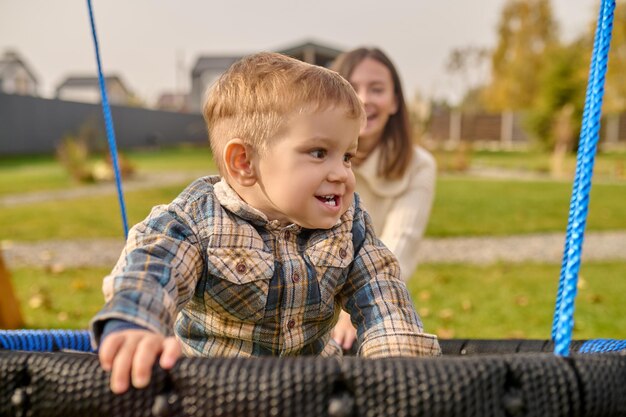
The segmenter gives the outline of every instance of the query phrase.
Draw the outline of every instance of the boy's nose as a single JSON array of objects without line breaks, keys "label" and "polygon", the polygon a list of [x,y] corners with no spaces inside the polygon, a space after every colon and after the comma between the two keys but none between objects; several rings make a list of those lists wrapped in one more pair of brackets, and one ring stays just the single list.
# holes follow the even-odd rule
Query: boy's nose
[{"label": "boy's nose", "polygon": [[334,182],[343,182],[347,181],[350,172],[350,168],[345,166],[343,162],[340,164],[334,164],[330,171],[329,170],[328,177],[329,181]]}]

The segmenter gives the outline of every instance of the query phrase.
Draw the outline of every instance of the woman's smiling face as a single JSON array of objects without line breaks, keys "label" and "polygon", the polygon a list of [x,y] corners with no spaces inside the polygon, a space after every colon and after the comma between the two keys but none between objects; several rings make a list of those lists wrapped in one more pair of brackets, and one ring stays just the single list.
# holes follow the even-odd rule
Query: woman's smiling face
[{"label": "woman's smiling face", "polygon": [[383,63],[368,57],[356,65],[349,78],[350,82],[364,105],[367,118],[367,123],[362,127],[359,137],[359,148],[369,153],[381,141],[388,119],[398,111],[398,104],[391,72]]}]

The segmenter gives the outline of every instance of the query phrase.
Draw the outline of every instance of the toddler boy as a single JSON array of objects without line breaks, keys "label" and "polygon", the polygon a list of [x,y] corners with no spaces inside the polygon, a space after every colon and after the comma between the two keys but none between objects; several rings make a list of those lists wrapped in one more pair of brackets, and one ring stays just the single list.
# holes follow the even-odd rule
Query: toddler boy
[{"label": "toddler boy", "polygon": [[356,151],[360,126],[364,119],[363,107],[350,85],[335,72],[274,53],[258,53],[235,63],[210,89],[204,109],[212,151],[221,175],[196,179],[169,205],[156,206],[145,220],[133,227],[118,263],[103,284],[106,304],[91,322],[94,345],[99,347],[100,361],[105,370],[112,370],[111,385],[114,392],[124,392],[131,382],[137,389],[148,385],[152,366],[158,358],[161,367],[169,370],[179,356],[248,356],[341,355],[341,349],[329,336],[342,307],[349,312],[360,342],[359,354],[365,357],[436,355],[440,352],[436,337],[425,333],[400,274],[398,263],[389,250],[375,237],[371,222],[354,192],[355,180],[349,163]]}]

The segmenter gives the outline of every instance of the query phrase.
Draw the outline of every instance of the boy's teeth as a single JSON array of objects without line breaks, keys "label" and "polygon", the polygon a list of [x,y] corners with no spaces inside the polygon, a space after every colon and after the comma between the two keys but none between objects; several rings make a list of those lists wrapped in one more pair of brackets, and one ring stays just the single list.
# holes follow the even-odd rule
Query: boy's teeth
[{"label": "boy's teeth", "polygon": [[322,199],[324,199],[326,204],[334,206],[336,203],[335,196],[333,195],[329,195],[331,196],[321,196]]}]

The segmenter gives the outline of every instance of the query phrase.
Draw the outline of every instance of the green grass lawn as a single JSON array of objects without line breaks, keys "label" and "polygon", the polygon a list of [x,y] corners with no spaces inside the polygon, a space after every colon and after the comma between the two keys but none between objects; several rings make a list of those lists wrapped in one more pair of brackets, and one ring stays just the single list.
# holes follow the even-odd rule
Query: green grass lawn
[{"label": "green grass lawn", "polygon": [[[466,156],[472,168],[478,168],[482,167],[546,173],[550,172],[551,154],[546,152],[532,151],[505,151],[475,150]],[[626,151],[611,151],[598,153],[595,158],[594,171],[594,178],[611,181],[626,179]],[[460,156],[457,151],[435,151],[435,155],[440,163],[440,167],[453,166],[453,161]],[[563,167],[572,179],[576,166],[576,154],[570,154],[564,159]]]},{"label": "green grass lawn", "polygon": [[[458,265],[422,265],[408,284],[418,311],[421,315],[426,329],[444,338],[528,338],[549,339],[551,330],[559,276],[560,266],[528,263],[523,265],[511,264],[498,264],[486,266]],[[625,339],[626,335],[626,317],[623,296],[626,292],[626,263],[595,263],[589,262],[581,266],[578,294],[576,302],[574,337],[578,339],[599,338]]]},{"label": "green grass lawn", "polygon": [[[438,180],[434,205],[426,234],[430,237],[443,237],[473,235],[504,235],[543,232],[565,232],[572,186],[566,182],[475,179],[458,176],[441,176]],[[0,207],[0,221],[1,239],[32,241],[46,239],[57,239],[115,237],[121,236],[122,227],[116,195],[103,196],[41,203],[10,207]],[[589,217],[587,223],[587,230],[601,230],[626,229],[626,183],[596,184],[591,193]],[[187,184],[182,184],[154,189],[125,193],[129,224],[134,224],[144,218],[155,204],[169,203]]]},{"label": "green grass lawn", "polygon": [[[444,237],[469,235],[480,236],[490,235],[497,236],[543,232],[564,232],[566,228],[572,190],[572,185],[566,182],[550,181],[536,181],[498,180],[457,176],[438,178],[435,200],[425,235],[433,237]],[[626,183],[603,184],[594,184],[590,194],[589,213],[587,221],[587,230],[601,231],[615,229],[626,229]]]},{"label": "green grass lawn", "polygon": [[19,301],[26,328],[32,328],[53,329],[57,328],[74,329],[86,328],[90,319],[103,305],[103,298],[101,290],[103,277],[109,272],[111,268],[91,268],[69,269],[58,272],[36,268],[17,268],[12,271],[14,288]]},{"label": "green grass lawn", "polygon": [[[48,156],[42,155],[38,156],[26,156],[0,157],[0,196],[12,194],[73,188],[86,185],[74,181],[52,155]],[[129,151],[123,154],[139,172],[178,171],[192,171],[196,172],[205,171],[209,173],[217,171],[213,162],[208,144],[204,146],[185,146],[156,150]]]},{"label": "green grass lawn", "polygon": [[[446,174],[439,176],[434,205],[426,235],[433,237],[476,235],[501,235],[543,232],[561,232],[565,230],[571,195],[571,181],[550,181],[544,180],[522,181],[513,179],[497,180]],[[116,195],[104,196],[0,208],[0,239],[24,240],[117,237],[122,227]],[[53,157],[18,157],[0,159],[0,196],[14,193],[77,187],[76,183],[67,177]],[[126,153],[139,172],[172,171],[215,172],[208,147],[195,146],[149,151],[135,151]],[[623,208],[626,204],[626,182],[617,180],[615,175],[612,181],[596,180],[591,192],[590,209],[587,230],[626,229],[626,218],[623,214]],[[538,170],[547,163],[549,155],[530,152],[499,152],[477,151],[471,155],[474,164],[506,168]],[[131,225],[143,219],[154,205],[171,201],[187,184],[181,184],[147,191],[125,192],[129,221]],[[596,170],[609,171],[625,161],[626,153],[602,153],[596,159]],[[570,162],[575,162],[572,154]]]},{"label": "green grass lawn", "polygon": [[[119,206],[116,195],[109,195],[71,200],[54,201],[22,206],[0,208],[0,226],[3,230],[2,235],[4,239],[31,241],[51,239],[93,238],[108,237],[119,237],[123,235],[123,229]],[[131,226],[146,217],[151,208],[155,205],[169,202],[182,191],[185,185],[180,185],[125,193],[128,221]]]},{"label": "green grass lawn", "polygon": [[11,194],[21,193],[45,190],[56,190],[76,187],[78,184],[74,183],[58,162],[53,157],[41,156],[39,157],[9,157],[0,158],[0,196]]},{"label": "green grass lawn", "polygon": [[199,171],[216,172],[217,170],[213,162],[211,151],[207,142],[206,146],[182,146],[174,148],[156,150],[130,151],[124,153],[140,171]]},{"label": "green grass lawn", "polygon": [[[409,287],[427,330],[438,334],[443,338],[549,338],[560,266],[528,263],[523,265],[499,264],[484,266],[462,265],[421,265]],[[454,175],[439,175],[435,201],[427,232],[429,237],[523,234],[537,232],[565,232],[572,183],[564,181],[523,181],[512,179],[497,180]],[[69,269],[55,272],[33,268],[13,269],[14,283],[29,328],[84,328],[102,304],[101,281],[110,268]],[[110,195],[0,208],[0,239],[23,241],[82,238],[119,237],[123,234],[116,195]],[[622,296],[626,291],[626,263],[583,263],[581,272],[582,282],[577,302],[575,339],[602,337],[623,339],[626,325]],[[626,230],[626,182],[620,180],[619,171],[625,154],[603,154],[597,158],[598,171],[616,175],[599,179],[592,189],[587,230]],[[15,193],[76,187],[51,157],[30,157],[26,158],[0,158],[0,196]],[[215,171],[207,148],[181,148],[157,151],[130,152],[125,154],[141,172],[168,171]],[[129,221],[132,225],[145,217],[153,205],[170,202],[187,184],[181,184],[125,193]],[[547,156],[529,153],[475,152],[471,162],[484,166],[541,171],[547,166]]]},{"label": "green grass lawn", "polygon": [[[486,266],[423,264],[409,283],[409,288],[427,331],[436,333],[443,338],[528,338],[549,339],[558,284],[559,266],[540,264],[498,264]],[[13,281],[28,328],[59,328],[78,329],[86,327],[90,319],[102,306],[101,281],[110,270],[105,268],[68,269],[57,273],[34,268],[18,268],[13,271]],[[599,337],[622,339],[626,336],[626,315],[624,311],[623,296],[626,292],[626,263],[585,263],[581,269],[581,283],[576,303],[574,339],[601,338]]]}]

